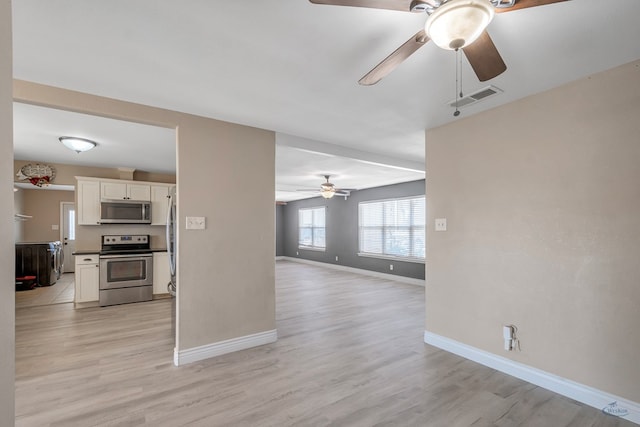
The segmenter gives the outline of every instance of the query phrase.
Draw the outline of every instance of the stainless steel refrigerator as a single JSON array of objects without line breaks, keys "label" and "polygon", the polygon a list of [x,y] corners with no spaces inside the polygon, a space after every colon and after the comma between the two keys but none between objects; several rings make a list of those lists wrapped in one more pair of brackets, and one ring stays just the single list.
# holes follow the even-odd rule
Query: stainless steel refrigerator
[{"label": "stainless steel refrigerator", "polygon": [[176,236],[177,232],[176,215],[176,188],[172,187],[170,190],[166,223],[166,243],[168,255],[170,274],[171,279],[167,286],[168,286],[168,291],[174,298],[177,290],[176,275]]},{"label": "stainless steel refrigerator", "polygon": [[176,337],[176,299],[177,291],[176,268],[176,257],[177,227],[178,229],[176,210],[176,188],[172,187],[169,194],[169,198],[166,223],[166,244],[168,255],[170,275],[170,281],[167,285],[167,288],[172,298],[171,317],[172,331],[172,335]]}]

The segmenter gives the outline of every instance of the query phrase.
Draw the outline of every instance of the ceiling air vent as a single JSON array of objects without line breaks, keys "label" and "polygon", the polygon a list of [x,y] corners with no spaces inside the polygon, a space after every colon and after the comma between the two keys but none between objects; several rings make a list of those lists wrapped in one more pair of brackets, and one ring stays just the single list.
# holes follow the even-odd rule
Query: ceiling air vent
[{"label": "ceiling air vent", "polygon": [[[468,106],[501,93],[503,92],[502,90],[492,85],[481,89],[471,94],[465,96],[457,100],[457,107],[460,108]],[[448,103],[449,107],[456,108],[456,99]]]}]

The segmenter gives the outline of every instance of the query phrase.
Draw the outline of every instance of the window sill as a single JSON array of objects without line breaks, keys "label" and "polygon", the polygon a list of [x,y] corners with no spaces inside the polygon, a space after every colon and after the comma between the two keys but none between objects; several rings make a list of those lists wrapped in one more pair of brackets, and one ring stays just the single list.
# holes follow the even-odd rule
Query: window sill
[{"label": "window sill", "polygon": [[300,250],[304,250],[320,252],[325,252],[326,250],[326,248],[320,248],[304,246],[299,246],[298,249]]},{"label": "window sill", "polygon": [[425,259],[417,258],[400,257],[385,255],[365,253],[359,253],[356,255],[363,257],[374,258],[379,259],[392,260],[402,262],[425,264]]}]

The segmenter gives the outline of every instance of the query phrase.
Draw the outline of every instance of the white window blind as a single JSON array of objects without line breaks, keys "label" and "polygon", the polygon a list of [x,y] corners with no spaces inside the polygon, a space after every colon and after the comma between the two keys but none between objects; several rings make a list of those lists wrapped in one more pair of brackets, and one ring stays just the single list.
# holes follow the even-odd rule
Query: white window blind
[{"label": "white window blind", "polygon": [[325,207],[319,207],[317,208],[311,208],[299,209],[299,219],[298,223],[299,231],[299,247],[303,248],[319,250],[325,250],[326,246],[325,229]]},{"label": "white window blind", "polygon": [[377,255],[385,257],[394,257],[421,261],[425,260],[425,196],[420,197],[397,199],[359,203],[359,252],[363,255]]}]

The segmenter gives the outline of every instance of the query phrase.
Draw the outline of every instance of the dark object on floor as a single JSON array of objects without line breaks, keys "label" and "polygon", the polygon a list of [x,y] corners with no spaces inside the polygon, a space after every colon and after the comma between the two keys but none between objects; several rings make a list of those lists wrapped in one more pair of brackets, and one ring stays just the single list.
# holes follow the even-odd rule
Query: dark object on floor
[{"label": "dark object on floor", "polygon": [[39,286],[49,286],[55,284],[62,270],[62,259],[61,250],[62,246],[59,241],[52,242],[27,242],[15,244],[15,277],[36,276],[36,281]]},{"label": "dark object on floor", "polygon": [[30,290],[37,286],[36,280],[36,276],[23,276],[19,277],[16,277],[15,282],[16,287],[16,291],[29,290]]}]

